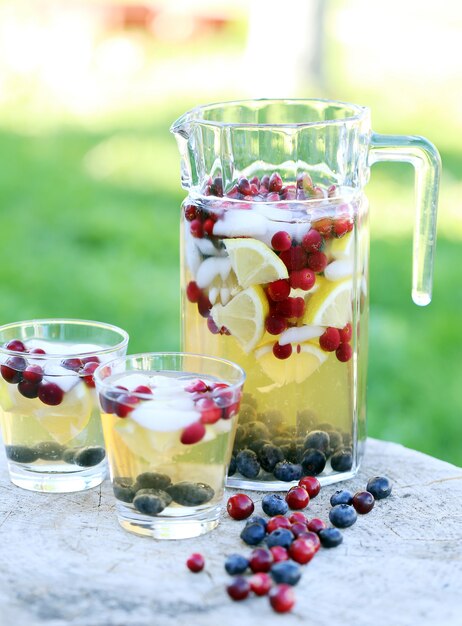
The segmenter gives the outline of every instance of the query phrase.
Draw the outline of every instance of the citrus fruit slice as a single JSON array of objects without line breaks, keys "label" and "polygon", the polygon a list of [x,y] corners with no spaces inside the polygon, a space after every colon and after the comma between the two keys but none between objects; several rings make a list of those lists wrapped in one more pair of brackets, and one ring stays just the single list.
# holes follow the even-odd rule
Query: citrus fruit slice
[{"label": "citrus fruit slice", "polygon": [[269,311],[269,307],[268,302],[262,287],[256,285],[238,293],[224,306],[217,304],[211,310],[211,317],[219,329],[224,325],[240,343],[245,352],[250,352],[257,344],[263,335],[265,328],[264,324]]},{"label": "citrus fruit slice", "polygon": [[338,328],[344,328],[345,325],[352,320],[352,279],[333,282],[320,277],[318,278],[320,287],[307,301],[303,323],[308,325],[331,326]]},{"label": "citrus fruit slice", "polygon": [[345,234],[342,238],[336,238],[332,240],[330,252],[334,259],[347,259],[353,257],[354,247],[354,239],[353,232]]},{"label": "citrus fruit slice", "polygon": [[307,379],[326,361],[328,354],[315,345],[310,343],[306,343],[300,344],[300,351],[294,349],[290,357],[282,360],[275,357],[273,353],[273,342],[256,350],[255,355],[262,370],[270,379],[279,385],[295,382],[300,383]]},{"label": "citrus fruit slice", "polygon": [[257,285],[269,283],[280,279],[284,279],[288,278],[288,269],[278,256],[269,247],[259,240],[250,238],[225,239],[224,243],[230,259],[232,268],[236,275],[240,286],[244,289],[253,285]]}]

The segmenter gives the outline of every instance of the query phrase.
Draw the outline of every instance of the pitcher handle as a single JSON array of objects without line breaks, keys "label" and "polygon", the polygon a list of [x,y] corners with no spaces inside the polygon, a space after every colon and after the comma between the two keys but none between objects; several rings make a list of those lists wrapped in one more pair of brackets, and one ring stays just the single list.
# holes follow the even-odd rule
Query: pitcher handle
[{"label": "pitcher handle", "polygon": [[370,141],[369,164],[373,164],[380,161],[393,161],[408,162],[412,164],[415,170],[416,213],[414,230],[413,249],[412,299],[417,305],[424,306],[431,302],[434,258],[436,243],[437,206],[441,167],[441,161],[439,153],[433,144],[423,137],[417,136],[385,135],[372,133]]}]

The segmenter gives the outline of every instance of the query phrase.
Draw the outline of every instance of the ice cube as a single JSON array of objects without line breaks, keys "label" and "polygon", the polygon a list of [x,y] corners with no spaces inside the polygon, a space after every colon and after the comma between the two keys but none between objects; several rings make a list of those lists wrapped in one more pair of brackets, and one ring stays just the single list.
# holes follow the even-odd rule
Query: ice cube
[{"label": "ice cube", "polygon": [[176,408],[167,402],[160,402],[156,400],[143,402],[132,411],[131,418],[141,426],[147,429],[160,432],[171,432],[179,430],[197,421],[200,417],[200,413],[194,410],[183,410]]},{"label": "ice cube", "polygon": [[184,247],[186,261],[187,265],[194,277],[200,265],[202,260],[202,256],[189,230],[189,225],[185,229],[185,249]]},{"label": "ice cube", "polygon": [[324,275],[328,280],[333,281],[337,281],[351,276],[353,272],[353,261],[349,260],[336,260],[327,265],[324,271]]},{"label": "ice cube", "polygon": [[116,379],[116,384],[125,387],[131,391],[137,387],[142,385],[149,387],[150,382],[150,378],[148,374],[134,373],[130,373]]},{"label": "ice cube", "polygon": [[209,300],[212,305],[215,304],[216,301],[219,294],[219,289],[215,286],[210,288],[208,296]]},{"label": "ice cube", "polygon": [[268,221],[266,217],[254,211],[232,209],[225,212],[224,217],[216,222],[212,233],[216,236],[235,237],[239,236],[260,237],[264,235],[267,231]]},{"label": "ice cube", "polygon": [[196,245],[204,256],[214,256],[218,255],[218,250],[210,240],[205,238],[195,239],[195,243]]},{"label": "ice cube", "polygon": [[47,361],[44,365],[44,376],[43,380],[47,382],[55,383],[66,393],[68,392],[79,383],[80,379],[77,374],[51,361]]},{"label": "ice cube", "polygon": [[291,343],[298,344],[320,336],[322,335],[325,329],[321,326],[309,325],[304,325],[302,326],[289,328],[282,333],[278,341],[280,345],[285,345]]},{"label": "ice cube", "polygon": [[222,278],[223,281],[227,279],[231,270],[231,262],[229,257],[209,257],[202,262],[196,274],[196,284],[202,289],[209,286],[218,275]]}]

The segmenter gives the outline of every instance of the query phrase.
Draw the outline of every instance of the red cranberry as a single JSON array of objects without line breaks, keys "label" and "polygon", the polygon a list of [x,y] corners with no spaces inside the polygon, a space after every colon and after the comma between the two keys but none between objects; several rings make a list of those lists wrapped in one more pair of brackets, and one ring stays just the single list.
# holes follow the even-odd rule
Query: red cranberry
[{"label": "red cranberry", "polygon": [[274,562],[278,562],[287,560],[289,559],[289,555],[287,549],[282,546],[274,546],[270,548],[270,552],[272,553]]},{"label": "red cranberry", "polygon": [[15,384],[19,383],[22,379],[23,375],[23,371],[25,370],[27,365],[26,360],[22,357],[17,356],[8,358],[5,364],[1,365],[0,372],[5,381],[11,384]]},{"label": "red cranberry", "polygon": [[209,218],[208,220],[207,218],[203,224],[203,229],[204,231],[208,236],[212,236],[213,235],[213,231],[214,225],[215,224],[213,220]]},{"label": "red cranberry", "polygon": [[220,334],[220,329],[215,323],[212,317],[208,317],[207,320],[207,326],[209,330],[212,334]]},{"label": "red cranberry", "polygon": [[[290,546],[289,551],[290,557],[295,561],[301,564],[305,564],[309,562],[316,554],[316,550],[314,544],[310,541],[305,538],[300,537],[294,540]],[[317,535],[315,536],[319,542]]]},{"label": "red cranberry", "polygon": [[340,343],[340,344],[336,351],[336,355],[338,360],[342,362],[346,362],[350,360],[352,358],[353,352],[352,348],[350,344],[345,342],[346,343]]},{"label": "red cranberry", "polygon": [[328,327],[324,333],[319,337],[319,342],[320,346],[324,351],[328,352],[332,352],[336,351],[340,344],[340,334],[337,328],[332,327]]},{"label": "red cranberry", "polygon": [[321,519],[317,518],[312,518],[308,523],[307,527],[309,531],[316,533],[318,533],[326,528],[326,524]]},{"label": "red cranberry", "polygon": [[285,499],[290,508],[294,510],[298,510],[304,508],[309,504],[310,498],[307,491],[303,487],[295,486],[290,489],[287,494]]},{"label": "red cranberry", "polygon": [[268,294],[271,299],[276,302],[283,301],[289,296],[290,292],[290,288],[289,281],[285,279],[280,279],[269,284],[267,290],[268,288]]},{"label": "red cranberry", "polygon": [[303,269],[307,264],[307,257],[306,253],[301,246],[295,246],[287,250],[280,253],[280,258],[286,266],[289,271]]},{"label": "red cranberry", "polygon": [[284,613],[290,611],[293,607],[295,603],[295,594],[292,586],[285,584],[279,584],[272,588],[269,593],[269,597],[270,603],[274,611],[280,613]]},{"label": "red cranberry", "polygon": [[280,315],[287,318],[297,317],[298,318],[303,316],[305,311],[305,300],[301,297],[290,297],[285,300],[279,303],[278,303],[276,311]]},{"label": "red cranberry", "polygon": [[304,236],[302,239],[302,246],[306,252],[310,253],[314,252],[319,251],[322,245],[322,237],[320,233],[315,229],[310,229]]},{"label": "red cranberry", "polygon": [[291,248],[292,240],[290,235],[285,231],[277,231],[273,236],[271,240],[271,245],[274,250],[281,252],[289,250]]},{"label": "red cranberry", "polygon": [[210,310],[212,307],[212,305],[209,300],[206,294],[202,293],[201,294],[198,301],[198,310],[201,316],[205,318],[208,318],[210,314]]},{"label": "red cranberry", "polygon": [[84,364],[82,360],[79,358],[69,358],[62,361],[61,362],[61,366],[72,371],[77,372],[82,368]]},{"label": "red cranberry", "polygon": [[60,404],[63,400],[64,394],[63,390],[56,384],[47,382],[40,385],[38,391],[38,396],[41,401],[45,404],[51,406],[56,406]]},{"label": "red cranberry", "polygon": [[256,175],[252,177],[249,182],[252,184],[257,186],[257,188],[259,188],[261,183],[260,184],[260,179]]},{"label": "red cranberry", "polygon": [[312,544],[315,550],[315,552],[319,551],[320,547],[321,547],[321,543],[317,533],[308,530],[304,535],[303,538],[306,541]]},{"label": "red cranberry", "polygon": [[192,222],[195,218],[196,220],[197,214],[196,207],[193,205],[186,205],[184,210],[187,221]]},{"label": "red cranberry", "polygon": [[27,352],[27,351],[26,347],[22,341],[18,339],[14,339],[5,344],[4,348],[11,351],[20,352]]},{"label": "red cranberry", "polygon": [[290,531],[293,533],[295,537],[299,537],[300,535],[304,536],[307,532],[307,527],[305,523],[292,523]]},{"label": "red cranberry", "polygon": [[241,194],[245,196],[247,195],[251,195],[251,185],[248,179],[244,177],[243,177],[239,179],[238,184],[238,189]]},{"label": "red cranberry", "polygon": [[202,293],[201,289],[200,289],[195,281],[190,281],[186,287],[186,296],[190,303],[198,303]]},{"label": "red cranberry", "polygon": [[352,325],[348,322],[345,327],[343,329],[339,330],[340,340],[343,343],[347,343],[351,341],[352,335]]},{"label": "red cranberry", "polygon": [[371,511],[374,506],[375,502],[375,498],[369,491],[365,491],[354,493],[352,504],[356,511],[360,514],[366,514]]},{"label": "red cranberry", "polygon": [[315,272],[322,272],[326,267],[328,262],[327,257],[323,252],[317,251],[319,252],[313,252],[308,255],[307,264],[309,268]]},{"label": "red cranberry", "polygon": [[268,188],[270,192],[280,192],[283,186],[283,182],[281,177],[278,172],[274,172],[270,177],[269,181]]},{"label": "red cranberry", "polygon": [[231,517],[236,520],[242,520],[247,518],[253,513],[254,509],[254,504],[250,497],[245,494],[235,494],[228,499],[227,504],[227,511],[230,516]]},{"label": "red cranberry", "polygon": [[269,202],[278,202],[280,199],[279,194],[275,192],[270,192],[272,193],[268,193],[266,200]]},{"label": "red cranberry", "polygon": [[288,519],[291,523],[292,524],[302,524],[305,526],[305,530],[306,530],[306,526],[308,521],[304,514],[299,511],[297,511],[293,513],[292,512]]},{"label": "red cranberry", "polygon": [[43,370],[41,366],[37,365],[29,365],[23,372],[23,380],[33,384],[38,385],[42,381],[43,377]]},{"label": "red cranberry", "polygon": [[299,288],[306,291],[309,290],[314,286],[316,279],[315,273],[311,270],[307,268],[300,270],[295,270],[290,273],[290,286],[295,289]]},{"label": "red cranberry", "polygon": [[327,190],[327,194],[329,198],[335,197],[337,193],[337,186],[335,185],[330,185]]},{"label": "red cranberry", "polygon": [[267,594],[271,588],[272,584],[272,580],[268,573],[260,572],[250,577],[249,581],[251,590],[258,596],[262,596]]},{"label": "red cranberry", "polygon": [[199,379],[196,380],[192,381],[189,385],[185,387],[185,391],[192,393],[204,393],[210,390],[207,384],[203,381]]},{"label": "red cranberry", "polygon": [[196,443],[202,440],[205,435],[206,431],[205,427],[202,422],[198,421],[191,424],[183,429],[180,439],[181,443],[185,445],[191,445]]},{"label": "red cranberry", "polygon": [[92,355],[87,357],[82,358],[82,362],[84,365],[88,363],[94,363],[98,364],[100,363],[100,359],[96,355]]},{"label": "red cranberry", "polygon": [[25,380],[21,380],[23,381],[19,382],[17,387],[20,394],[27,398],[32,399],[38,397],[38,393],[39,385],[36,383]]},{"label": "red cranberry", "polygon": [[263,175],[260,182],[260,187],[263,186],[267,188],[268,189],[269,187],[270,179],[269,175]]},{"label": "red cranberry", "polygon": [[281,334],[285,330],[286,330],[288,325],[286,320],[282,317],[269,315],[265,322],[265,327],[268,333],[273,335],[277,335]]},{"label": "red cranberry", "polygon": [[80,373],[86,385],[91,388],[95,388],[95,383],[94,379],[93,374],[99,365],[99,363],[93,362],[87,362],[84,366]]},{"label": "red cranberry", "polygon": [[229,596],[235,601],[239,601],[243,600],[247,598],[249,594],[251,589],[250,584],[246,578],[242,577],[236,577],[232,582],[226,589]]},{"label": "red cranberry", "polygon": [[196,407],[201,413],[200,420],[202,424],[213,424],[217,422],[221,417],[222,412],[221,408],[216,405],[214,401],[210,398],[201,398],[196,402]]},{"label": "red cranberry", "polygon": [[153,396],[153,392],[151,388],[145,385],[139,385],[132,391],[135,393],[140,394]]},{"label": "red cranberry", "polygon": [[46,354],[45,350],[41,348],[35,348],[31,350],[30,349],[30,354],[42,354],[42,355]]},{"label": "red cranberry", "polygon": [[332,235],[332,220],[329,218],[323,218],[312,224],[315,229],[324,237],[329,239]]},{"label": "red cranberry", "polygon": [[277,515],[270,518],[267,523],[267,533],[269,534],[278,528],[282,528],[290,530],[291,526],[289,519],[281,515]]},{"label": "red cranberry", "polygon": [[346,218],[342,218],[335,221],[333,225],[333,231],[336,237],[340,238],[353,229],[353,223],[350,219]]},{"label": "red cranberry", "polygon": [[186,564],[191,572],[197,573],[203,570],[205,563],[204,557],[198,553],[194,553],[187,559]]},{"label": "red cranberry", "polygon": [[295,186],[293,185],[287,185],[285,188],[281,189],[281,190],[280,194],[282,199],[287,200],[292,200],[296,199],[297,195],[297,190]]},{"label": "red cranberry", "polygon": [[259,192],[259,188],[258,186],[254,184],[250,184],[250,191],[249,195],[252,196],[256,196]]},{"label": "red cranberry", "polygon": [[190,231],[192,236],[196,238],[202,238],[204,233],[203,225],[201,221],[197,219],[196,219],[191,222],[190,227]]},{"label": "red cranberry", "polygon": [[123,393],[113,402],[114,409],[113,411],[118,417],[123,418],[127,417],[130,414],[134,407],[132,406],[139,402],[139,398],[138,398],[132,394],[127,393]]},{"label": "red cranberry", "polygon": [[299,485],[304,488],[305,488],[309,495],[311,500],[319,494],[321,487],[319,480],[314,476],[305,476],[299,481]]},{"label": "red cranberry", "polygon": [[270,570],[274,560],[272,553],[268,549],[264,548],[257,548],[252,551],[249,561],[249,565],[253,573],[263,572],[267,572]]},{"label": "red cranberry", "polygon": [[273,353],[275,357],[282,360],[286,359],[290,357],[292,353],[292,347],[290,343],[282,346],[277,342],[276,342],[273,347]]}]

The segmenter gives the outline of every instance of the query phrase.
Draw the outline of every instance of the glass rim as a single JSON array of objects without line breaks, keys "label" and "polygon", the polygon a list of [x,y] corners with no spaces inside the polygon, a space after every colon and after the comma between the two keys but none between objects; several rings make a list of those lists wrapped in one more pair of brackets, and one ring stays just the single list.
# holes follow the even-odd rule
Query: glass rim
[{"label": "glass rim", "polygon": [[[127,331],[115,325],[103,322],[73,318],[45,318],[41,319],[33,319],[5,324],[0,326],[0,334],[8,329],[20,328],[27,325],[47,326],[45,325],[57,324],[65,326],[90,326],[107,330],[112,331],[122,337],[121,341],[109,347],[80,353],[59,353],[59,354],[48,352],[45,354],[33,354],[33,359],[44,360],[54,358],[58,358],[63,359],[67,357],[77,358],[82,356],[107,354],[119,349],[123,348],[128,345],[129,337]],[[6,349],[3,345],[0,344],[0,353],[15,356],[24,356],[30,353],[28,353]]]},{"label": "glass rim", "polygon": [[[170,132],[175,133],[180,132],[184,122],[195,122],[201,125],[222,128],[299,128],[359,122],[367,116],[370,111],[369,107],[338,100],[318,98],[257,98],[208,103],[194,107],[179,117],[170,127]],[[321,120],[310,122],[259,123],[251,122],[228,122],[204,119],[194,115],[207,110],[254,104],[286,104],[309,105],[316,103],[335,106],[350,110],[350,114],[342,118]]]},{"label": "glass rim", "polygon": [[[192,357],[204,360],[208,362],[215,362],[227,365],[239,373],[239,380],[233,383],[228,383],[227,387],[222,389],[225,391],[234,391],[243,385],[246,379],[246,374],[243,368],[236,363],[227,359],[210,355],[206,355],[198,353],[184,352],[148,352],[119,356],[100,364],[94,371],[93,376],[96,384],[104,390],[116,389],[117,385],[112,383],[108,383],[100,376],[104,368],[115,364],[125,362],[130,359],[140,359],[148,357]],[[130,395],[144,399],[147,395],[139,392],[129,391]],[[144,370],[129,370],[142,373]],[[177,370],[179,373],[183,370]]]}]

